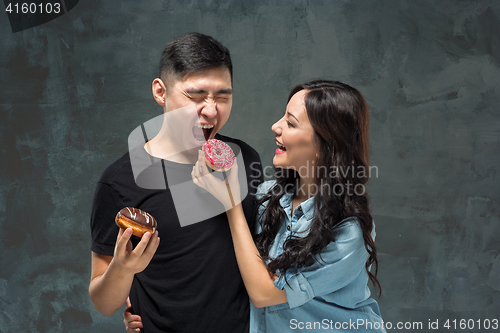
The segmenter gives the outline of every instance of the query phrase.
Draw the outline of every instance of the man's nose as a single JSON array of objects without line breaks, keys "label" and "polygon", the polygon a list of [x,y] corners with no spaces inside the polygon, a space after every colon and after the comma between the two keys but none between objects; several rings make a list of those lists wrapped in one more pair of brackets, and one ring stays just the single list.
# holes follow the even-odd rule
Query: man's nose
[{"label": "man's nose", "polygon": [[214,118],[217,114],[217,105],[214,99],[207,99],[205,103],[201,112],[201,114],[208,118]]}]

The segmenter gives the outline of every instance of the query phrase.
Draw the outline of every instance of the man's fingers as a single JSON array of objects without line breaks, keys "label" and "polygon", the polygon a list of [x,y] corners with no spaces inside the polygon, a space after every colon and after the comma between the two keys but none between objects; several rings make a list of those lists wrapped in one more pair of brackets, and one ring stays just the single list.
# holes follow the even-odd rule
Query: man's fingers
[{"label": "man's fingers", "polygon": [[143,255],[145,255],[149,257],[150,258],[152,258],[156,251],[159,245],[160,239],[158,236],[158,231],[155,231],[155,232],[148,243],[146,248],[143,253]]},{"label": "man's fingers", "polygon": [[150,232],[146,232],[142,237],[140,242],[137,244],[135,248],[132,252],[138,256],[141,256],[146,248],[151,238],[151,234]]},{"label": "man's fingers", "polygon": [[132,230],[131,228],[127,228],[127,229],[123,231],[123,230],[121,227],[120,230],[117,241],[116,248],[121,251],[123,250],[121,249],[126,249],[128,242],[129,241],[132,234]]},{"label": "man's fingers", "polygon": [[126,229],[120,228],[119,227],[119,231],[117,235],[116,243],[118,243],[119,240],[122,236],[125,230]]}]

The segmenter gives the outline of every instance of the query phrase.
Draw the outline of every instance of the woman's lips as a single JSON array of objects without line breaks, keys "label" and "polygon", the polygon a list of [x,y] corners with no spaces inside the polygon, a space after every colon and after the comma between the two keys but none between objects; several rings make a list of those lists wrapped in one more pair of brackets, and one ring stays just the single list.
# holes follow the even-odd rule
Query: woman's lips
[{"label": "woman's lips", "polygon": [[278,146],[278,147],[275,151],[276,154],[282,154],[286,152],[286,149],[284,145],[276,139],[276,143]]},{"label": "woman's lips", "polygon": [[284,151],[279,148],[278,147],[275,151],[275,152],[277,155],[285,153],[287,151]]}]

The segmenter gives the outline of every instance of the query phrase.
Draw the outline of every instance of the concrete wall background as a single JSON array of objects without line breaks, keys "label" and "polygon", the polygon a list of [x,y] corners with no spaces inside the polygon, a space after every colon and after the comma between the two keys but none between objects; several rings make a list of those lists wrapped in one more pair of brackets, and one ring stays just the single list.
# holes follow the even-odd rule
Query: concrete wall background
[{"label": "concrete wall background", "polygon": [[500,318],[500,202],[499,183],[500,161],[500,4],[495,1],[262,1],[87,1],[82,1],[67,14],[41,26],[13,34],[4,11],[0,18],[0,332],[124,332],[120,311],[108,319],[93,308],[87,293],[90,270],[89,214],[94,185],[103,169],[127,150],[127,137],[134,128],[162,112],[151,96],[150,85],[155,76],[158,61],[166,42],[186,32],[197,31],[214,36],[230,49],[234,64],[234,101],[232,117],[221,133],[244,139],[258,150],[265,165],[270,165],[275,147],[270,125],[283,114],[289,89],[297,83],[316,78],[338,79],[359,88],[371,107],[371,164],[378,167],[378,177],[373,177],[369,189],[375,219],[380,263],[379,278],[384,290],[379,302],[384,320],[393,322],[419,321],[427,328],[429,320],[468,319],[480,320]]}]

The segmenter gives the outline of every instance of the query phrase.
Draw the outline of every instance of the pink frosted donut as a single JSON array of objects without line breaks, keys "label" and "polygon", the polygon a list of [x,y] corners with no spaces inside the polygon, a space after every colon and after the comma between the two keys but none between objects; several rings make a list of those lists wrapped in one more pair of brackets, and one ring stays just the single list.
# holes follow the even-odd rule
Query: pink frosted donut
[{"label": "pink frosted donut", "polygon": [[216,139],[212,139],[205,142],[203,146],[204,155],[207,165],[211,167],[214,171],[228,171],[232,166],[236,158],[230,146],[222,141]]}]

